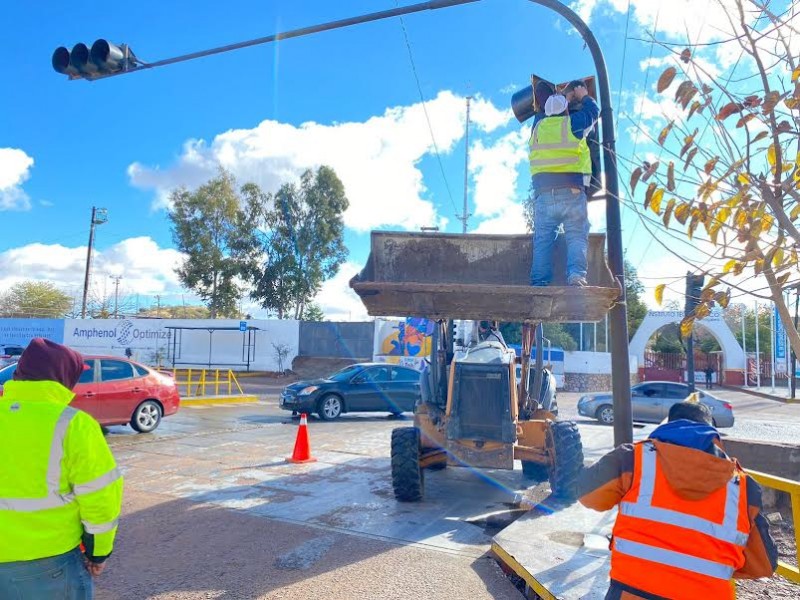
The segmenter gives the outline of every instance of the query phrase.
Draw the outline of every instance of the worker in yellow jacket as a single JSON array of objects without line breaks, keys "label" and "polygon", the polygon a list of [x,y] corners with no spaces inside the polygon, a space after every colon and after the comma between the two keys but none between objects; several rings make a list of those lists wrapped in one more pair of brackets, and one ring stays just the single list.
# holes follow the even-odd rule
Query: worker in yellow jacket
[{"label": "worker in yellow jacket", "polygon": [[85,367],[81,354],[59,344],[38,337],[32,341],[19,360],[13,381],[6,382],[0,402],[0,598],[62,600],[87,600],[93,597],[93,579],[103,571],[106,559],[111,555],[121,508],[123,481],[98,423],[90,415],[69,406],[74,396],[72,391]]}]

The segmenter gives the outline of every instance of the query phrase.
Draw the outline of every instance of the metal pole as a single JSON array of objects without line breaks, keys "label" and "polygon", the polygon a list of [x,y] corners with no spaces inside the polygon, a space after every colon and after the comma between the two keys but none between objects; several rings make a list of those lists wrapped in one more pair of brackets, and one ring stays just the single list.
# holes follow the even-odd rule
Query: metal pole
[{"label": "metal pole", "polygon": [[[796,388],[797,384],[796,373],[797,356],[793,348],[791,354],[791,397],[793,400],[796,396]],[[798,327],[798,305],[800,302],[800,286],[796,286],[795,289],[796,294],[795,303],[794,326],[796,330]]]},{"label": "metal pole", "polygon": [[746,347],[746,305],[742,303],[741,308],[741,315],[742,337],[742,346],[745,359],[744,368],[744,385],[746,388],[749,384],[748,377],[748,363]]},{"label": "metal pole", "polygon": [[772,309],[770,312],[771,344],[770,343],[771,351],[771,393],[775,393],[775,360],[777,336],[776,334],[775,311],[774,302]]},{"label": "metal pole", "polygon": [[579,346],[579,350],[582,351],[584,350],[584,339],[583,322],[579,323],[579,337],[580,341]]},{"label": "metal pole", "polygon": [[90,279],[92,252],[94,240],[94,235],[96,216],[96,207],[92,207],[90,229],[85,270],[84,286],[83,293],[81,315],[81,319],[85,319],[86,317],[88,294]]},{"label": "metal pole", "polygon": [[756,377],[757,389],[760,390],[761,384],[761,363],[760,359],[759,336],[759,320],[758,309],[759,307],[757,299],[755,305],[755,342],[756,364]]},{"label": "metal pole", "polygon": [[593,352],[597,352],[597,322],[594,322],[593,327],[594,325],[593,338],[593,349],[592,347]]},{"label": "metal pole", "polygon": [[469,216],[468,209],[468,181],[469,159],[469,136],[470,114],[470,102],[473,97],[469,96],[466,99],[466,110],[465,133],[465,160],[464,183],[464,194],[462,214],[460,218],[462,222],[462,233],[466,235]]}]

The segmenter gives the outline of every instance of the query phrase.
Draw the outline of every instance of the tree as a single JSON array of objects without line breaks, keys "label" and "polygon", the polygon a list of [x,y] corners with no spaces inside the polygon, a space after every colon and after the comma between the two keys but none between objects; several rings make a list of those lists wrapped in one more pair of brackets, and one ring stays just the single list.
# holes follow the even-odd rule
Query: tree
[{"label": "tree", "polygon": [[644,287],[639,279],[636,268],[625,258],[624,267],[626,291],[627,313],[629,340],[631,339],[641,324],[648,311],[646,304],[642,301],[641,297],[644,292]]},{"label": "tree", "polygon": [[[756,338],[755,333],[756,327],[755,308],[748,308],[740,303],[728,307],[723,313],[724,318],[740,345],[746,348],[748,353],[756,351]],[[762,305],[759,308],[758,330],[759,344],[759,351],[766,356],[770,356],[772,339],[770,324],[770,313],[771,307]],[[743,316],[745,321],[745,336],[743,344],[742,329],[742,320]]]},{"label": "tree", "polygon": [[266,194],[253,184],[245,185],[242,192],[246,196],[250,222],[256,226],[258,242],[253,249],[250,274],[253,285],[250,298],[259,302],[262,308],[275,312],[279,318],[301,318],[307,306],[317,294],[323,282],[336,274],[347,253],[343,238],[344,232],[343,214],[349,205],[343,185],[331,167],[322,166],[315,172],[308,170],[303,173],[298,184],[285,183],[276,194]]},{"label": "tree", "polygon": [[675,324],[671,324],[659,329],[649,343],[649,349],[655,352],[678,354],[685,354],[686,350],[680,336],[679,326]]},{"label": "tree", "polygon": [[325,321],[325,315],[324,313],[318,304],[312,302],[304,307],[304,311],[302,316],[302,320],[312,322],[318,322]]},{"label": "tree", "polygon": [[204,306],[194,305],[179,305],[177,306],[162,306],[159,308],[152,307],[148,308],[140,308],[138,316],[142,318],[160,318],[183,319],[210,319],[210,312],[208,308]]},{"label": "tree", "polygon": [[28,317],[51,318],[63,318],[73,305],[73,298],[60,290],[50,282],[26,281],[12,285],[9,290],[0,296],[0,314],[5,317]]},{"label": "tree", "polygon": [[[577,342],[561,323],[545,323],[543,329],[543,337],[549,340],[553,347],[561,348],[567,351],[572,351],[577,349]],[[522,343],[522,323],[500,323],[499,330],[507,344],[512,344],[517,345]]]},{"label": "tree", "polygon": [[187,256],[185,261],[176,271],[182,284],[202,298],[209,310],[211,318],[237,315],[237,303],[242,296],[241,279],[246,269],[246,252],[252,245],[252,229],[242,209],[234,178],[226,171],[220,170],[219,175],[192,192],[182,187],[171,193],[172,208],[169,213],[174,240],[178,249]]},{"label": "tree", "polygon": [[[657,91],[674,93],[679,118],[664,117],[664,126],[654,143],[661,144],[664,161],[644,162],[632,169],[630,185],[633,194],[638,186],[643,194],[645,209],[661,218],[645,217],[666,228],[681,229],[690,243],[705,254],[702,260],[687,260],[684,252],[663,245],[708,276],[699,306],[680,323],[683,336],[688,335],[695,321],[708,316],[714,303],[727,307],[733,289],[743,290],[736,278],[745,274],[766,283],[767,295],[759,295],[775,302],[793,349],[800,354],[800,339],[783,297],[783,287],[798,280],[798,249],[800,234],[796,223],[800,213],[800,68],[788,40],[797,30],[790,11],[774,15],[770,4],[755,0],[734,0],[732,4],[721,4],[730,22],[729,38],[718,42],[732,45],[753,74],[729,73],[727,78],[715,77],[704,61],[694,56],[696,46],[677,51],[662,43],[675,61],[658,78]],[[657,298],[663,293],[664,285],[657,287]]]}]

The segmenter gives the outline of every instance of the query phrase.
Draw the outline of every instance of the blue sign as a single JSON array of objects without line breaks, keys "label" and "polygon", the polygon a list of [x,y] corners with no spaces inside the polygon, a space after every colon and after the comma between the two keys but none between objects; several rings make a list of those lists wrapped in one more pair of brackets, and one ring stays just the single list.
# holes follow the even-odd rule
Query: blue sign
[{"label": "blue sign", "polygon": [[26,347],[32,338],[40,337],[45,338],[58,343],[63,343],[64,335],[64,321],[59,319],[0,319],[0,344],[15,345]]},{"label": "blue sign", "polygon": [[775,339],[774,343],[776,359],[786,359],[786,335],[785,330],[776,306],[774,309],[775,315],[774,314],[775,326]]},{"label": "blue sign", "polygon": [[247,330],[247,321],[240,321],[239,328],[240,331],[242,332],[246,332]]}]

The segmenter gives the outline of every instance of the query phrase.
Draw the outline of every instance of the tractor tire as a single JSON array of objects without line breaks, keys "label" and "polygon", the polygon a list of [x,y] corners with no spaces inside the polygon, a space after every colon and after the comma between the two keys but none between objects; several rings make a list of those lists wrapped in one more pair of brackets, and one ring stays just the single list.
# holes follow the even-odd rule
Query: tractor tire
[{"label": "tractor tire", "polygon": [[547,465],[523,460],[522,463],[523,477],[534,482],[539,483],[548,480],[549,475]]},{"label": "tractor tire", "polygon": [[420,465],[420,432],[415,426],[393,429],[391,440],[391,459],[392,481],[395,498],[402,502],[416,502],[422,499],[424,488],[424,472]]},{"label": "tractor tire", "polygon": [[581,439],[577,424],[571,421],[551,422],[548,438],[548,443],[555,456],[554,462],[549,472],[549,479],[553,495],[563,500],[574,502],[578,497],[577,481],[584,464],[584,457]]}]

